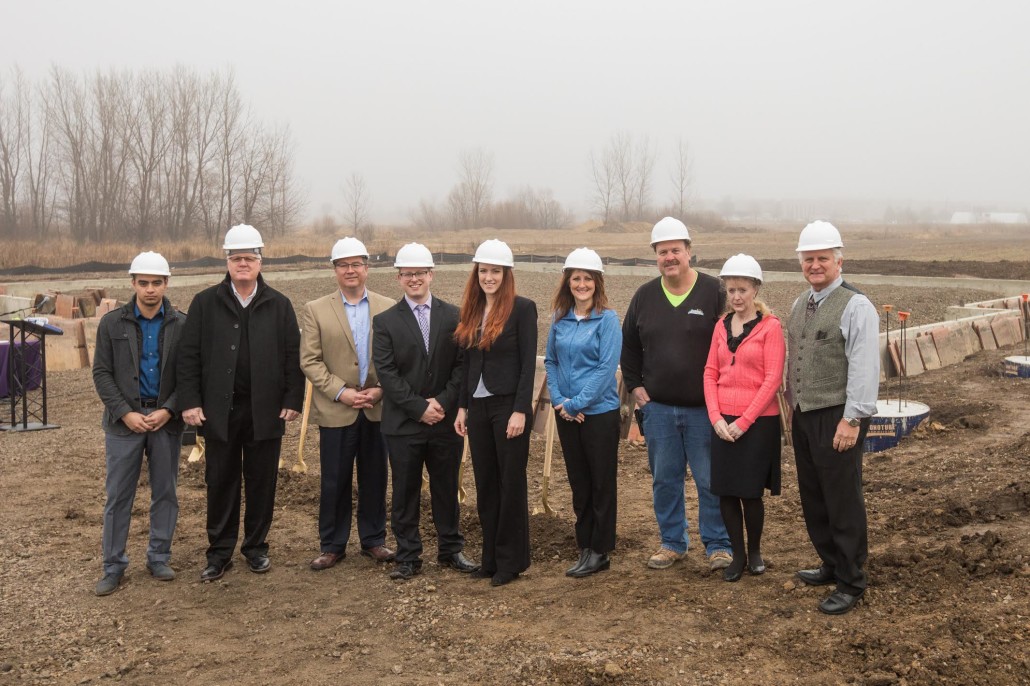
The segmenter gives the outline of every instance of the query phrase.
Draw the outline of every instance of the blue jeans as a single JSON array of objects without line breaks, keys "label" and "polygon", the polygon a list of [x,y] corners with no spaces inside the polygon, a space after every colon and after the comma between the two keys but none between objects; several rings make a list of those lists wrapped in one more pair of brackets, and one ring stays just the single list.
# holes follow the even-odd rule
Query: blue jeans
[{"label": "blue jeans", "polygon": [[710,491],[710,449],[712,430],[705,407],[684,407],[667,405],[652,401],[642,408],[644,419],[643,430],[647,445],[650,469],[653,477],[653,497],[655,513],[661,536],[662,546],[680,553],[686,552],[689,542],[685,509],[684,484],[688,463],[697,489],[699,507],[698,526],[702,542],[708,555],[720,550],[729,551],[731,547],[728,534],[721,516],[719,498]]}]

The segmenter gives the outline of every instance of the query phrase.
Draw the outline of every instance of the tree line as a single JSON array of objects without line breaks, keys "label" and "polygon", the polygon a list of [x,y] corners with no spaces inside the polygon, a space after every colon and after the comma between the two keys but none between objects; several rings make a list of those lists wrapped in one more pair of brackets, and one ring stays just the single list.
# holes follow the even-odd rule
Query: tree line
[{"label": "tree line", "polygon": [[61,233],[83,242],[127,241],[142,244],[155,240],[219,239],[227,226],[240,222],[255,224],[272,235],[280,235],[295,222],[304,204],[295,184],[293,146],[289,127],[268,128],[255,118],[243,100],[231,71],[202,74],[182,66],[167,72],[99,71],[81,76],[55,65],[39,83],[33,83],[16,67],[0,77],[0,238],[45,238]]}]

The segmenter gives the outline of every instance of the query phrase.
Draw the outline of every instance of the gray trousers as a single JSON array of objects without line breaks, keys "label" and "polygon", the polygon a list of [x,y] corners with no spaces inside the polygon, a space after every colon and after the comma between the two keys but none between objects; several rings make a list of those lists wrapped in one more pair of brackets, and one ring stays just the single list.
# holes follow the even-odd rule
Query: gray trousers
[{"label": "gray trousers", "polygon": [[135,499],[144,453],[147,457],[151,492],[149,547],[147,553],[148,563],[162,562],[167,564],[170,560],[171,546],[179,509],[176,492],[181,432],[170,432],[163,430],[125,436],[106,434],[106,489],[107,499],[104,511],[102,539],[104,574],[122,574],[128,565],[126,550],[132,507]]}]

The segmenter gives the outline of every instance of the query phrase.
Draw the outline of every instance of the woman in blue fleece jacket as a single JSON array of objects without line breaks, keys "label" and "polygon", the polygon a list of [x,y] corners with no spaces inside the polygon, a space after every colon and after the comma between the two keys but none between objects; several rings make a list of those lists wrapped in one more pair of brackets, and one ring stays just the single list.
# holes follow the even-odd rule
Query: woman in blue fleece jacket
[{"label": "woman in blue fleece jacket", "polygon": [[579,248],[570,254],[565,263],[562,280],[554,299],[552,325],[548,337],[545,360],[549,393],[556,415],[557,431],[562,447],[576,515],[576,540],[581,553],[578,562],[565,573],[571,577],[584,577],[610,568],[609,554],[615,547],[617,488],[617,460],[620,429],[620,416],[616,374],[622,343],[622,334],[618,316],[607,305],[603,277],[603,265],[597,253],[586,248]]}]

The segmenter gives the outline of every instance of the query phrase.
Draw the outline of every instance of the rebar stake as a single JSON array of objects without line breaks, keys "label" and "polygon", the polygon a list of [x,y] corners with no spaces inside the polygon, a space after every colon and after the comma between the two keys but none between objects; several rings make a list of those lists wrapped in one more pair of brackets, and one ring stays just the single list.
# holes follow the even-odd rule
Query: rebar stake
[{"label": "rebar stake", "polygon": [[[890,315],[894,306],[889,304],[883,305],[886,328],[886,347],[888,359],[890,359]],[[889,387],[888,389],[888,399],[889,397]],[[900,377],[900,368],[898,371]]]},{"label": "rebar stake", "polygon": [[901,364],[901,372],[899,376],[899,412],[901,411],[902,405],[902,385],[901,376],[907,377],[907,320],[911,313],[899,310],[898,315],[901,325],[901,344],[900,348],[901,352],[900,358]]}]

